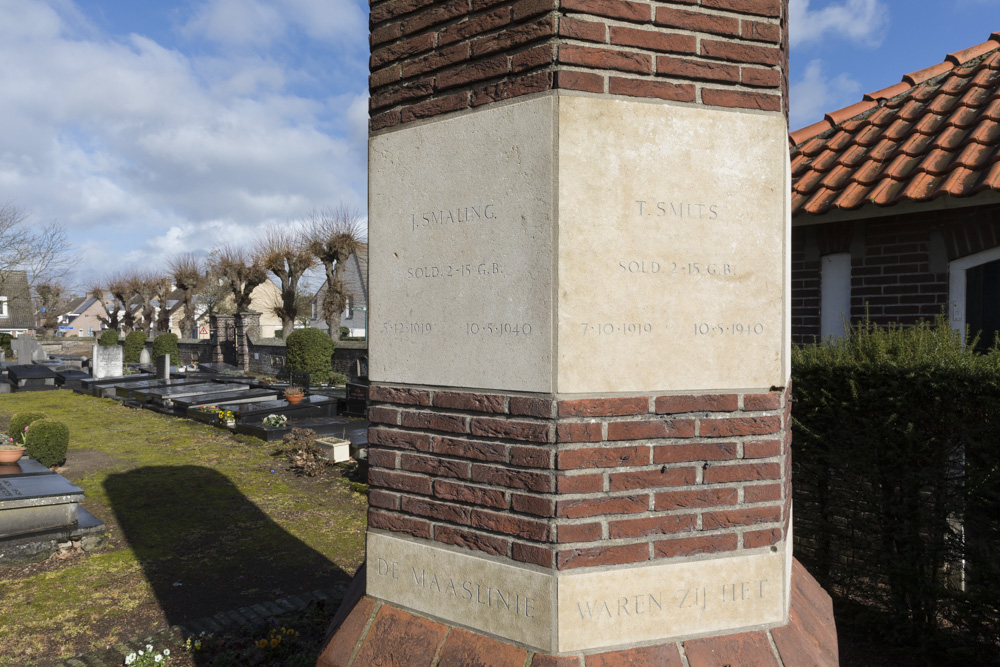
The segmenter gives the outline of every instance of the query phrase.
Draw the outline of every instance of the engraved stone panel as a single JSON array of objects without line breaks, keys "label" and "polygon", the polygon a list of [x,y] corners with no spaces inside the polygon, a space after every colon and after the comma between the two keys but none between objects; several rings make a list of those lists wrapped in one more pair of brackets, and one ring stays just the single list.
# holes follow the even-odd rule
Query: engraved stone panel
[{"label": "engraved stone panel", "polygon": [[555,591],[555,579],[549,574],[435,546],[418,543],[369,530],[367,534],[367,594],[443,619],[532,646],[548,648],[552,646]]},{"label": "engraved stone panel", "polygon": [[369,377],[377,381],[551,392],[553,178],[555,97],[547,96],[523,102],[502,105],[373,137],[370,141],[370,242],[371,306],[369,326],[371,351]]},{"label": "engraved stone panel", "polygon": [[704,390],[780,386],[785,383],[784,365],[785,221],[787,142],[783,118],[777,115],[739,113],[600,98],[563,96],[559,106],[558,391],[567,393],[666,390]]},{"label": "engraved stone panel", "polygon": [[92,349],[92,376],[96,379],[101,379],[107,377],[118,377],[122,376],[123,370],[123,348],[117,345],[109,346],[94,345]]},{"label": "engraved stone panel", "polygon": [[575,651],[621,644],[646,642],[661,639],[731,631],[786,622],[786,594],[784,553],[777,552],[685,562],[669,562],[606,572],[589,572],[560,576],[558,590],[559,651]]},{"label": "engraved stone panel", "polygon": [[369,530],[367,548],[367,594],[400,606],[545,651],[568,652],[747,629],[779,624],[786,621],[788,600],[786,565],[792,557],[788,550],[678,562],[673,561],[581,572],[544,571]]}]

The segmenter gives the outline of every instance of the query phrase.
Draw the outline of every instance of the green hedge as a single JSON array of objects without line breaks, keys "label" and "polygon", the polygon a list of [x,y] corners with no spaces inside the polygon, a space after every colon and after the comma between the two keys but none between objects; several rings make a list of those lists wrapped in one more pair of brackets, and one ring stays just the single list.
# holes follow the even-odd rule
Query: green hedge
[{"label": "green hedge", "polygon": [[145,347],[146,337],[145,333],[139,330],[133,330],[126,335],[124,346],[124,363],[138,363],[140,359],[141,351]]},{"label": "green hedge", "polygon": [[1000,558],[1000,356],[996,349],[981,355],[962,345],[959,335],[941,318],[934,325],[881,329],[865,322],[852,328],[844,340],[793,349],[793,476],[796,554],[827,589],[869,611],[855,619],[867,624],[874,616],[891,619],[893,638],[920,649],[946,626],[961,632],[966,646],[982,642],[996,644],[1000,635]]},{"label": "green hedge", "polygon": [[308,372],[312,383],[326,382],[332,375],[332,359],[334,352],[335,344],[325,332],[311,327],[293,331],[286,341],[286,370],[292,372]]},{"label": "green hedge", "polygon": [[8,435],[14,439],[18,443],[23,444],[25,439],[25,429],[32,423],[46,417],[45,413],[35,412],[25,412],[21,413],[15,413],[12,417],[10,422]]},{"label": "green hedge", "polygon": [[101,333],[98,339],[98,345],[103,346],[112,347],[118,345],[119,339],[119,335],[117,331],[112,329],[107,329]]},{"label": "green hedge", "polygon": [[69,437],[69,428],[63,423],[53,419],[40,419],[31,423],[26,433],[25,443],[27,455],[47,467],[59,465],[65,462],[68,449]]},{"label": "green hedge", "polygon": [[175,365],[179,364],[180,355],[178,343],[178,336],[171,333],[164,333],[157,336],[154,340],[152,348],[152,356],[154,361],[159,358],[167,354],[170,355],[171,364]]},{"label": "green hedge", "polygon": [[13,336],[8,333],[0,333],[0,350],[2,350],[9,361],[13,354],[11,343]]}]

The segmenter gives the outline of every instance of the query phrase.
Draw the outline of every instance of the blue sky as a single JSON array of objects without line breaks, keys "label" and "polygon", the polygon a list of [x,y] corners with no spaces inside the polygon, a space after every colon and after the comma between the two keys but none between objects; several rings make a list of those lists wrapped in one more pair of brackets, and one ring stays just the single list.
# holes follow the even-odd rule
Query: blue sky
[{"label": "blue sky", "polygon": [[[249,241],[261,226],[303,218],[312,210],[345,203],[364,212],[366,193],[367,4],[349,0],[0,0],[0,199],[23,207],[39,222],[56,220],[68,229],[78,257],[76,281],[84,286],[120,267],[164,268],[171,254],[206,251],[222,242]],[[858,101],[863,94],[898,82],[903,74],[940,62],[947,53],[986,41],[1000,26],[1000,0],[792,0],[792,130],[817,121],[826,112]]]}]

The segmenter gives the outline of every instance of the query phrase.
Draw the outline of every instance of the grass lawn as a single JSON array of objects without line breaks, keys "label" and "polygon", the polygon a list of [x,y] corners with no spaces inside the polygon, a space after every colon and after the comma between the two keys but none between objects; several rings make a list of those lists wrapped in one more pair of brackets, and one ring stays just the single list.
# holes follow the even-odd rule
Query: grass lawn
[{"label": "grass lawn", "polygon": [[240,442],[224,431],[195,422],[127,408],[109,399],[98,399],[61,390],[0,396],[0,431],[5,431],[11,415],[24,411],[42,412],[69,425],[71,439],[64,475],[86,491],[85,507],[108,525],[108,544],[95,551],[37,563],[0,565],[0,665],[42,665],[226,610],[345,584],[363,560],[366,498],[351,490],[349,481],[336,474],[313,477],[296,477],[285,458],[272,456],[275,446],[258,441]]}]

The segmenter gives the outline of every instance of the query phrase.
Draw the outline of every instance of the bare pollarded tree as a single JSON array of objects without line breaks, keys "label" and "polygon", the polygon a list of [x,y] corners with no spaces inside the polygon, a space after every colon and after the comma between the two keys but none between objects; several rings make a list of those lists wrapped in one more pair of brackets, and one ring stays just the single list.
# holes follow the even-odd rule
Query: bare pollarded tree
[{"label": "bare pollarded tree", "polygon": [[299,314],[300,300],[298,296],[300,289],[300,282],[306,272],[316,264],[316,259],[310,249],[307,238],[293,227],[272,227],[264,230],[257,241],[255,249],[265,268],[278,279],[280,290],[280,302],[274,305],[273,312],[281,319],[283,338],[287,339],[293,330],[296,319]]},{"label": "bare pollarded tree", "polygon": [[205,284],[205,277],[199,258],[192,253],[186,253],[170,259],[169,270],[176,286],[182,293],[182,304],[184,311],[184,315],[179,324],[182,337],[191,336],[195,331],[196,323],[194,309],[194,300],[195,292]]},{"label": "bare pollarded tree", "polygon": [[42,328],[46,335],[52,335],[58,326],[59,309],[67,303],[65,298],[66,288],[59,280],[49,278],[38,281],[35,285],[35,291],[38,297],[39,307],[42,314],[41,321]]},{"label": "bare pollarded tree", "polygon": [[[122,272],[116,272],[107,280],[107,291],[111,294],[114,304],[114,310],[121,310],[121,333],[126,335],[136,329],[136,319],[133,305],[130,278],[129,274]],[[109,328],[113,328],[111,322],[107,321]]]},{"label": "bare pollarded tree", "polygon": [[[124,273],[122,277],[125,283],[126,297],[126,307],[130,313],[134,307],[139,310],[141,318],[138,322],[138,326],[150,337],[155,329],[158,334],[168,332],[169,313],[167,312],[166,301],[171,291],[172,286],[169,278],[151,271],[133,269]],[[156,316],[158,305],[161,315],[160,319]]]},{"label": "bare pollarded tree", "polygon": [[[47,282],[51,284],[63,280],[70,267],[71,259],[69,255],[70,246],[64,229],[55,222],[40,224],[31,220],[30,213],[8,201],[0,206],[0,293],[5,293],[4,283],[12,271],[24,271],[30,288],[37,294],[36,286]],[[11,298],[21,296],[14,294]]]},{"label": "bare pollarded tree", "polygon": [[87,294],[98,301],[104,311],[105,315],[97,315],[98,319],[109,329],[117,331],[121,324],[121,316],[124,305],[112,294],[110,288],[106,287],[100,282],[96,282],[87,290]]},{"label": "bare pollarded tree", "polygon": [[235,311],[239,313],[249,311],[253,290],[267,279],[267,273],[260,258],[244,248],[226,244],[213,251],[211,258],[211,269],[227,282],[234,298]]},{"label": "bare pollarded tree", "polygon": [[323,267],[326,278],[326,288],[321,306],[322,315],[328,326],[330,335],[335,341],[340,338],[341,314],[350,295],[346,291],[343,278],[348,259],[360,249],[364,230],[359,212],[345,205],[341,205],[332,209],[328,208],[319,213],[313,212],[307,221],[307,234],[309,249]]}]

